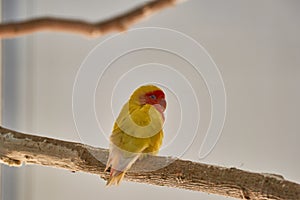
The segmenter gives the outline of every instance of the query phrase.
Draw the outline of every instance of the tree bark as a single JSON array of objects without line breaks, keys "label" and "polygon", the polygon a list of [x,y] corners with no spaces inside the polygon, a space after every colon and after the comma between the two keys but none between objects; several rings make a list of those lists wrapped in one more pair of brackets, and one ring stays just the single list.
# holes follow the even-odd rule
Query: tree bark
[{"label": "tree bark", "polygon": [[134,24],[164,9],[183,1],[184,0],[155,0],[150,2],[129,11],[125,13],[110,19],[104,21],[93,23],[88,22],[80,20],[65,19],[49,17],[38,18],[20,22],[15,22],[0,24],[0,38],[10,38],[42,31],[66,32],[71,33],[78,34],[90,37],[99,37],[112,32],[120,31],[124,31]]},{"label": "tree bark", "polygon": [[[255,173],[241,170],[234,168],[227,168],[199,163],[168,157],[151,156],[136,162],[130,171],[125,175],[125,180],[156,185],[172,187],[217,194],[235,198],[246,199],[300,199],[300,185],[284,179],[282,176],[273,174]],[[34,164],[66,169],[73,172],[80,171],[98,175],[106,180],[109,176],[109,172],[104,172],[106,161],[108,157],[108,150],[100,148],[93,147],[83,144],[59,140],[43,137],[25,134],[0,127],[0,162],[12,166],[20,166],[23,164]]]}]

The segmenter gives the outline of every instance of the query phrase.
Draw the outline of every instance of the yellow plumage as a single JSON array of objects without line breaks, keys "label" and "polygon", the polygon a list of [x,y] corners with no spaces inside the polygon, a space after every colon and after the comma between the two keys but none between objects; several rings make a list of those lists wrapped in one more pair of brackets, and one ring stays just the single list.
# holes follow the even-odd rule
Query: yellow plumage
[{"label": "yellow plumage", "polygon": [[162,143],[163,135],[163,130],[162,130],[164,119],[163,111],[165,110],[166,104],[164,94],[161,89],[153,85],[149,85],[143,86],[134,91],[129,100],[123,107],[114,125],[112,133],[110,137],[110,151],[106,169],[110,168],[110,177],[106,185],[118,185],[124,176],[125,172],[130,168],[135,161],[143,155],[146,154],[156,155],[157,154]]}]

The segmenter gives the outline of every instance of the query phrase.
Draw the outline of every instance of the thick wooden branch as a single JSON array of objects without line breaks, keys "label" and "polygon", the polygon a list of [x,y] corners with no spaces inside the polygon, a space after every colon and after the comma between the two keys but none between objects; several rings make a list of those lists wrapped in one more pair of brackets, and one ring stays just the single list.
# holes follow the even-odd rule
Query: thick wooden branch
[{"label": "thick wooden branch", "polygon": [[[300,185],[289,181],[278,175],[256,173],[244,171],[234,168],[227,168],[188,161],[167,157],[161,157],[155,156],[138,161],[126,175],[124,180],[156,185],[172,187],[217,194],[236,198],[245,199],[300,199]],[[73,172],[80,171],[99,175],[104,179],[108,179],[108,173],[104,171],[106,160],[109,152],[105,149],[92,147],[87,145],[25,134],[0,127],[0,162],[13,166],[20,166],[22,163],[27,164],[35,164],[66,169]]]},{"label": "thick wooden branch", "polygon": [[106,20],[101,22],[91,23],[80,20],[64,19],[48,17],[33,19],[27,21],[19,22],[15,22],[0,24],[0,38],[10,38],[41,31],[66,32],[77,34],[79,34],[90,37],[99,37],[108,33],[120,31],[124,31],[134,24],[154,14],[179,2],[181,2],[184,0],[155,0],[127,12],[111,19]]}]

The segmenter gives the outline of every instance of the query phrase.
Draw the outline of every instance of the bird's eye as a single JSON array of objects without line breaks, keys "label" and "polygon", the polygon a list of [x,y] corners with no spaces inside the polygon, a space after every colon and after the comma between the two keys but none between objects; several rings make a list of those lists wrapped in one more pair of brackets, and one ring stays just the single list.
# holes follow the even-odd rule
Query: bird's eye
[{"label": "bird's eye", "polygon": [[152,99],[156,99],[156,96],[154,95],[150,95],[151,100]]}]

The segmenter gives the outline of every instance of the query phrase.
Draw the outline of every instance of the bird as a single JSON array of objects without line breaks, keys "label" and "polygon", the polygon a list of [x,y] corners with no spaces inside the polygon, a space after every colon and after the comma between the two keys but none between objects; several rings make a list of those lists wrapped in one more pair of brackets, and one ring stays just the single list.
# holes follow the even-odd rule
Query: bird
[{"label": "bird", "polygon": [[163,126],[165,119],[164,113],[167,105],[164,91],[157,86],[153,85],[143,85],[136,89],[122,108],[114,124],[110,138],[109,155],[106,166],[105,171],[110,171],[110,175],[106,184],[107,186],[118,185],[126,173],[137,159],[141,159],[149,155],[157,155],[158,152],[162,144],[163,136]]}]

